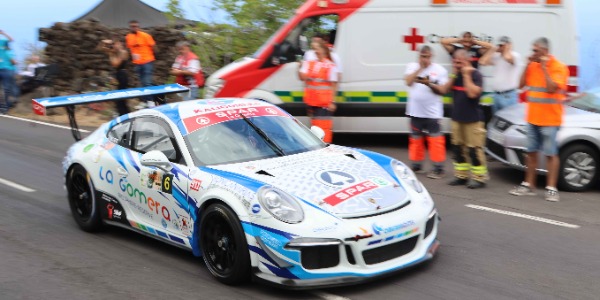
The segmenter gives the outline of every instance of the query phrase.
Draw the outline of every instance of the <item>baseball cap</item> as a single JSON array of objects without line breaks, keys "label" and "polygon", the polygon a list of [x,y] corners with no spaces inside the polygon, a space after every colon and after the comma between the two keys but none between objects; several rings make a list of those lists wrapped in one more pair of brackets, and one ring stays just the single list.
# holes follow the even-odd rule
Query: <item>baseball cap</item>
[{"label": "baseball cap", "polygon": [[506,36],[501,36],[499,40],[498,45],[503,45],[508,43],[512,43],[511,42],[510,38]]}]

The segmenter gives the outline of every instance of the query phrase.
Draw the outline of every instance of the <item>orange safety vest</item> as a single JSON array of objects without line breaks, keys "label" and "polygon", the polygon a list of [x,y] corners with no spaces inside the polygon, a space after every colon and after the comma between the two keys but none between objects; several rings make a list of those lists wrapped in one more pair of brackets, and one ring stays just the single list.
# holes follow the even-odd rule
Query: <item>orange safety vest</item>
[{"label": "orange safety vest", "polygon": [[304,101],[308,106],[327,107],[334,101],[333,86],[333,82],[329,80],[330,73],[334,65],[332,61],[326,60],[322,61],[308,61],[308,68],[306,86],[304,96]]},{"label": "orange safety vest", "polygon": [[550,59],[547,63],[547,69],[550,76],[553,81],[558,84],[558,90],[553,93],[549,93],[546,84],[545,76],[540,63],[532,63],[528,65],[526,73],[527,98],[528,104],[527,115],[526,119],[528,123],[540,126],[559,126],[562,124],[563,106],[562,102],[565,99],[566,87],[569,75],[568,69],[564,64],[557,60],[551,55]]}]

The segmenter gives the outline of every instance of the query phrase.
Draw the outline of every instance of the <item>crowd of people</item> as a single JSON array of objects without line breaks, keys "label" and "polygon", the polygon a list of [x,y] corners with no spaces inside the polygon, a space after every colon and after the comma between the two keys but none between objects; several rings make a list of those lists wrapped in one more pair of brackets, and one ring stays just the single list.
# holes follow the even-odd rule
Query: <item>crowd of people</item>
[{"label": "crowd of people", "polygon": [[[107,39],[101,40],[96,49],[105,53],[112,68],[114,78],[117,83],[117,89],[124,89],[132,87],[128,68],[132,65],[141,87],[154,85],[153,75],[155,56],[157,49],[155,40],[150,34],[141,30],[139,22],[132,19],[129,23],[129,33],[124,37],[114,35]],[[0,84],[2,84],[3,96],[0,102],[0,114],[4,114],[15,105],[21,93],[30,93],[36,86],[36,69],[45,66],[38,55],[32,55],[27,59],[29,63],[25,69],[17,73],[18,67],[14,52],[10,49],[10,44],[14,40],[6,33],[0,30]],[[192,51],[189,42],[183,41],[176,44],[176,49],[179,54],[174,61],[169,73],[174,76],[176,82],[189,88],[189,92],[183,95],[183,100],[199,99],[199,88],[204,85],[204,78],[199,59]],[[131,111],[126,100],[115,101],[116,109],[119,115],[127,114]],[[155,106],[154,98],[144,97],[136,109]],[[17,74],[20,80],[17,84]]]},{"label": "crowd of people", "polygon": [[[562,122],[563,103],[567,100],[567,82],[569,75],[567,67],[550,54],[550,44],[547,38],[541,37],[533,42],[531,55],[524,61],[519,53],[514,51],[511,39],[506,36],[499,38],[497,45],[474,39],[470,32],[464,32],[460,38],[445,38],[441,40],[442,48],[452,57],[452,65],[450,74],[443,66],[432,62],[435,50],[427,44],[420,47],[416,62],[407,65],[404,78],[408,89],[406,113],[410,119],[409,156],[413,171],[420,173],[425,171],[424,163],[427,151],[432,165],[426,177],[436,179],[445,177],[446,141],[441,129],[441,120],[443,116],[443,95],[452,95],[450,149],[453,162],[453,175],[448,184],[452,186],[465,186],[470,189],[484,188],[489,179],[486,156],[484,151],[486,135],[484,114],[480,106],[484,79],[478,67],[486,65],[494,66],[492,80],[493,112],[518,103],[519,89],[527,92],[527,170],[524,182],[508,192],[515,196],[535,195],[535,177],[539,151],[547,158],[548,172],[544,198],[549,201],[559,201],[557,182],[559,163],[556,136]],[[304,56],[299,72],[300,79],[305,82],[304,100],[311,123],[325,129],[325,142],[332,142],[332,116],[336,109],[335,100],[339,81],[342,75],[342,64],[331,46],[323,36],[316,36],[312,39],[311,48]]]}]

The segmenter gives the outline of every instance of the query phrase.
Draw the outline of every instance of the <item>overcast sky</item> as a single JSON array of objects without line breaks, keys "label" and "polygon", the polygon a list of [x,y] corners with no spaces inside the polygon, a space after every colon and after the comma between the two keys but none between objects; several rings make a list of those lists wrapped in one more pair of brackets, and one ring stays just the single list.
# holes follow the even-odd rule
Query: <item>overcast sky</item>
[{"label": "overcast sky", "polygon": [[[69,22],[80,17],[89,11],[101,2],[101,0],[2,0],[2,11],[0,19],[0,29],[6,32],[16,40],[12,45],[20,62],[27,54],[25,49],[27,44],[37,43],[38,33],[38,28],[50,27],[56,22]],[[212,0],[180,0],[182,9],[184,10],[186,18],[194,20],[209,21],[218,21],[223,19],[223,13],[215,12],[211,10]],[[160,10],[166,10],[167,0],[143,0],[141,1]]]}]

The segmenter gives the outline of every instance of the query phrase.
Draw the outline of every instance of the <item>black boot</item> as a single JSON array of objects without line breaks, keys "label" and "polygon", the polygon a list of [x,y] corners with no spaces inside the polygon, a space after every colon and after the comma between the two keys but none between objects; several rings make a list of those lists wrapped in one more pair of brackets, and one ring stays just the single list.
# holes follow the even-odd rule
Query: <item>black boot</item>
[{"label": "black boot", "polygon": [[487,185],[483,182],[482,182],[474,180],[470,180],[468,184],[467,183],[467,188],[472,189],[476,189],[483,188]]},{"label": "black boot", "polygon": [[454,179],[449,182],[448,181],[448,185],[453,186],[463,185],[467,184],[467,179],[457,178],[459,177],[454,177]]}]

